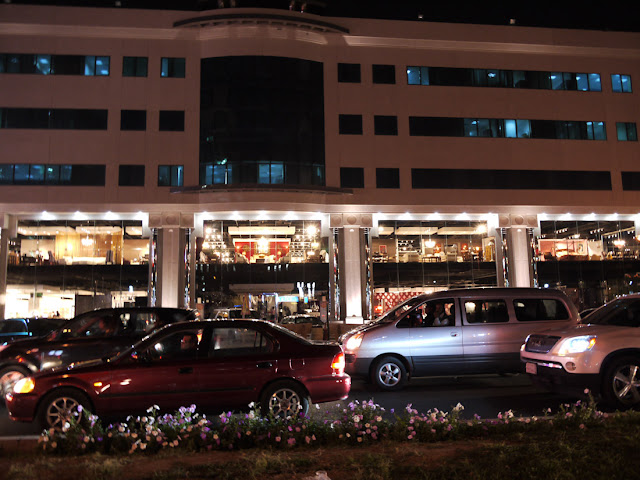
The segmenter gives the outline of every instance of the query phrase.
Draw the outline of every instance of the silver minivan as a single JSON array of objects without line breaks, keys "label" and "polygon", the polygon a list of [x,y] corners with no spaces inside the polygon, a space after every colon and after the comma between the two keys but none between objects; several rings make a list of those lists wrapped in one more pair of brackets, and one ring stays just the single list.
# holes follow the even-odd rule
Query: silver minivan
[{"label": "silver minivan", "polygon": [[409,378],[425,376],[454,376],[470,374],[523,372],[519,356],[520,348],[529,333],[560,326],[568,326],[579,322],[579,313],[568,297],[560,290],[531,288],[475,288],[443,291],[414,297],[400,304],[377,319],[347,332],[340,339],[346,353],[346,370],[350,375],[367,378],[384,391],[401,389]]}]

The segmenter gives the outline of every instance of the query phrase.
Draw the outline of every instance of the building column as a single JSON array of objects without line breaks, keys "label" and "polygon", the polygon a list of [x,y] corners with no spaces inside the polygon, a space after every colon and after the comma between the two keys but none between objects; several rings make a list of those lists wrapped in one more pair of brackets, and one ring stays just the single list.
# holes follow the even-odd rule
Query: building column
[{"label": "building column", "polygon": [[7,282],[7,272],[9,248],[10,239],[17,235],[17,218],[14,216],[6,214],[2,214],[0,217],[0,319],[4,319],[5,317],[6,296]]},{"label": "building column", "polygon": [[154,249],[150,263],[150,281],[149,304],[161,307],[186,308],[193,307],[193,278],[191,268],[191,264],[193,260],[192,249],[192,232],[194,225],[194,216],[171,212],[173,213],[149,214],[149,227],[153,232],[152,245]]},{"label": "building column", "polygon": [[330,227],[337,230],[338,241],[332,253],[337,252],[337,266],[336,273],[337,289],[331,291],[334,296],[332,303],[339,303],[339,316],[337,320],[347,323],[361,323],[371,318],[370,294],[371,284],[370,278],[368,274],[370,259],[368,254],[367,231],[372,225],[372,216],[368,214],[332,214],[330,218]]},{"label": "building column", "polygon": [[497,255],[502,267],[503,275],[505,281],[504,286],[511,287],[531,287],[537,285],[534,277],[532,243],[534,229],[538,227],[537,217],[533,215],[510,214],[499,216],[499,231],[505,232],[502,255]]}]

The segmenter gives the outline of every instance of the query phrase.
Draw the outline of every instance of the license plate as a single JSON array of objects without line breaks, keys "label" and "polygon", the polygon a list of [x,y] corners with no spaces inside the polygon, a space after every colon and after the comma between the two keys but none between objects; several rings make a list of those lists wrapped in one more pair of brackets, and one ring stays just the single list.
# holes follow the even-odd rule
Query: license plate
[{"label": "license plate", "polygon": [[537,364],[533,363],[526,363],[526,372],[529,374],[537,375]]}]

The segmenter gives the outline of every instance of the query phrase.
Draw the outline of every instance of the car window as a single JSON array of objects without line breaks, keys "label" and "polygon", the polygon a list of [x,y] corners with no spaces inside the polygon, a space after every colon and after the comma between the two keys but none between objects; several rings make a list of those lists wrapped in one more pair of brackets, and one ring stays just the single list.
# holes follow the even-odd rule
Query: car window
[{"label": "car window", "polygon": [[429,300],[419,305],[413,310],[408,313],[396,326],[399,328],[419,328],[430,327],[455,326],[455,301],[451,298],[445,299]]},{"label": "car window", "polygon": [[64,335],[72,338],[87,337],[105,337],[112,336],[117,329],[116,319],[113,316],[111,311],[105,312],[91,312],[68,323],[62,330]]},{"label": "car window", "polygon": [[202,339],[203,329],[186,329],[170,333],[148,347],[142,357],[153,362],[160,362],[178,360],[187,360],[196,358]]},{"label": "car window", "polygon": [[635,300],[624,299],[612,302],[597,310],[588,316],[587,323],[590,324],[607,325],[629,327],[640,327],[640,300]]},{"label": "car window", "polygon": [[158,322],[157,314],[153,312],[124,312],[119,315],[118,330],[118,334],[128,335],[129,334],[141,334],[143,335],[152,331],[156,326]]},{"label": "car window", "polygon": [[504,323],[508,322],[509,318],[506,301],[501,299],[477,299],[465,301],[465,311],[466,319],[469,324]]},{"label": "car window", "polygon": [[531,298],[529,299],[517,299],[513,301],[514,308],[517,320],[525,322],[530,321],[561,320],[569,319],[569,314],[564,303],[556,299],[549,299]]},{"label": "car window", "polygon": [[243,356],[255,354],[270,353],[275,350],[273,341],[270,337],[255,329],[251,328],[224,327],[213,329],[209,350],[209,357]]},{"label": "car window", "polygon": [[5,320],[0,323],[0,333],[27,333],[27,326],[23,321],[19,320]]}]

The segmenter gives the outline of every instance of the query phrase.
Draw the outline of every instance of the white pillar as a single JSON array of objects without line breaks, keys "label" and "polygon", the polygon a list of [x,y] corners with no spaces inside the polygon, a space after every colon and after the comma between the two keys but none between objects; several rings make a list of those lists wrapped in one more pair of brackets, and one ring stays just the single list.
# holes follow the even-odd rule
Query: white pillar
[{"label": "white pillar", "polygon": [[9,246],[10,239],[16,236],[17,232],[17,218],[14,216],[6,214],[2,214],[0,218],[0,319],[4,319],[5,317],[6,296],[7,280],[7,273]]},{"label": "white pillar", "polygon": [[361,257],[361,233],[359,227],[344,227],[344,258],[343,289],[345,297],[345,321],[348,323],[362,323],[363,319],[362,276],[363,260]]},{"label": "white pillar", "polygon": [[180,280],[184,266],[181,255],[180,249],[182,233],[180,228],[160,228],[158,234],[158,271],[157,269],[158,281],[157,304],[161,307],[182,307],[182,301],[179,294],[180,286]]},{"label": "white pillar", "polygon": [[533,284],[531,270],[531,249],[530,245],[529,234],[526,227],[512,227],[507,230],[507,243],[509,267],[508,276],[510,287],[531,287]]}]

